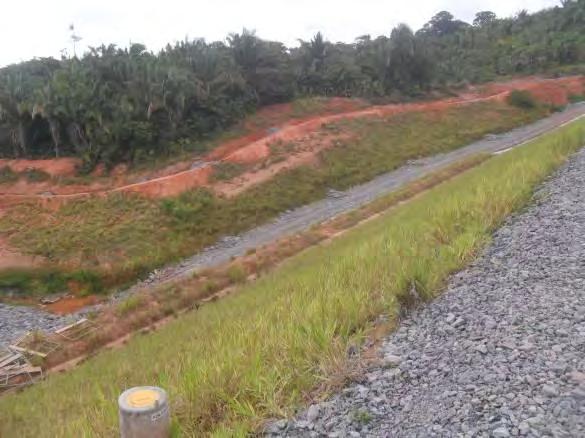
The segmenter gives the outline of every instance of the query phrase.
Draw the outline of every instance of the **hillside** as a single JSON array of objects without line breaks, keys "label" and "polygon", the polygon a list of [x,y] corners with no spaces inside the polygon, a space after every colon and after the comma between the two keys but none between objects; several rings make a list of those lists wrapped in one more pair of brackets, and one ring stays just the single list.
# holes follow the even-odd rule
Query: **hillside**
[{"label": "hillside", "polygon": [[108,46],[95,48],[80,58],[62,59],[39,59],[0,69],[0,157],[39,158],[73,156],[82,160],[80,171],[87,173],[100,163],[110,169],[119,163],[145,163],[156,157],[172,157],[184,151],[204,152],[209,145],[206,140],[234,124],[259,107],[307,96],[361,97],[378,101],[402,101],[436,92],[447,94],[454,85],[492,80],[499,76],[578,70],[585,59],[585,43],[582,30],[585,25],[585,0],[576,0],[532,15],[522,12],[513,18],[498,18],[488,11],[479,12],[473,24],[461,22],[445,11],[436,15],[417,33],[403,25],[396,27],[389,36],[363,36],[350,44],[329,42],[319,33],[310,41],[291,49],[278,42],[262,40],[249,31],[229,36],[225,42],[184,41],[155,54],[139,43],[125,49]]},{"label": "hillside", "polygon": [[[124,48],[106,44],[69,57],[36,59],[0,68],[0,437],[107,437],[120,435],[117,397],[128,388],[145,385],[161,386],[168,394],[171,408],[144,417],[149,425],[170,415],[167,437],[273,437],[488,436],[580,436],[585,434],[585,279],[583,275],[585,236],[585,0],[562,0],[560,6],[506,18],[481,10],[469,24],[442,10],[418,30],[399,23],[384,36],[361,35],[352,42],[331,42],[321,32],[293,47],[263,39],[248,29],[219,41],[185,40],[155,52],[136,42]],[[104,21],[112,22],[110,37],[121,12],[104,3]],[[307,9],[305,27],[317,15]],[[80,42],[71,24],[71,43]]]},{"label": "hillside", "polygon": [[[166,264],[194,254],[225,236],[233,235],[269,221],[280,213],[326,196],[329,189],[342,190],[399,167],[411,160],[457,149],[488,134],[495,134],[543,117],[550,109],[550,104],[566,103],[570,96],[581,94],[583,89],[582,77],[553,80],[530,79],[494,84],[462,93],[461,97],[422,104],[381,106],[294,121],[257,140],[254,133],[231,139],[198,161],[197,167],[172,174],[113,188],[63,184],[51,179],[38,182],[21,180],[3,185],[8,194],[0,195],[0,204],[8,202],[0,219],[0,235],[4,240],[4,250],[0,251],[0,290],[9,291],[13,297],[31,296],[67,291],[83,295],[99,293],[131,282]],[[506,104],[507,93],[516,88],[529,89],[542,105],[525,109]],[[24,190],[17,196],[10,195],[20,189]]]},{"label": "hillside", "polygon": [[[165,387],[173,396],[173,433],[191,436],[244,436],[258,429],[266,418],[291,414],[311,390],[336,387],[345,377],[353,356],[368,334],[375,337],[374,324],[380,314],[386,314],[386,324],[377,326],[380,333],[390,329],[413,304],[413,299],[429,300],[438,294],[449,275],[468,264],[488,241],[492,232],[507,216],[527,203],[535,187],[584,145],[584,124],[582,119],[509,152],[491,158],[480,165],[401,204],[321,246],[311,248],[254,282],[243,286],[235,293],[169,321],[156,332],[134,337],[120,349],[104,352],[64,374],[51,375],[46,381],[19,394],[10,394],[0,399],[3,420],[0,424],[1,434],[29,436],[68,436],[75,434],[106,436],[117,433],[117,419],[114,402],[121,388],[149,382]],[[117,306],[117,311],[127,319],[141,302],[134,298]],[[185,290],[176,287],[165,290],[167,298],[184,296]],[[363,425],[366,414],[354,417]]]}]

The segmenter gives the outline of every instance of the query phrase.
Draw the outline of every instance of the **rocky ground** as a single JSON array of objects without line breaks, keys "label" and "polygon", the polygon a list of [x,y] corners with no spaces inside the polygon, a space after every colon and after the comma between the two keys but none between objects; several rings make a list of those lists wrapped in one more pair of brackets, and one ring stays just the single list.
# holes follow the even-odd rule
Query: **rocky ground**
[{"label": "rocky ground", "polygon": [[373,366],[357,381],[327,401],[312,406],[294,420],[272,423],[267,430],[269,435],[296,437],[302,436],[353,437],[496,437],[522,436],[585,437],[585,150],[577,155],[542,187],[533,206],[511,220],[495,234],[493,243],[473,265],[452,278],[445,293],[431,303],[413,312],[402,321],[398,330],[386,339],[380,352],[380,363]]},{"label": "rocky ground", "polygon": [[54,315],[48,313],[34,308],[22,306],[12,306],[0,303],[0,347],[7,345],[26,332],[36,330],[53,331],[68,324],[69,319]]}]

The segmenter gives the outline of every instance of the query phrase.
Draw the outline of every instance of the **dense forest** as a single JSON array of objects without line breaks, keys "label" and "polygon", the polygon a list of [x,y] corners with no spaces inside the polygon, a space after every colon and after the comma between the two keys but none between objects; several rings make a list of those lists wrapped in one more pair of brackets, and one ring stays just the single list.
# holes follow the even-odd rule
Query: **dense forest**
[{"label": "dense forest", "polygon": [[259,106],[288,101],[299,96],[351,96],[399,99],[423,95],[432,89],[465,83],[491,80],[499,76],[543,72],[585,63],[585,0],[564,0],[560,6],[532,14],[521,11],[513,18],[499,18],[490,11],[478,12],[472,24],[458,20],[446,11],[438,13],[421,29],[414,33],[407,25],[399,25],[387,36],[361,36],[352,43],[331,43],[320,32],[309,41],[300,41],[299,47],[289,48],[278,42],[262,40],[250,31],[230,35],[223,42],[207,42],[201,39],[180,42],[155,54],[139,43],[122,50],[112,45],[92,48],[81,57],[36,59],[0,69],[0,157],[46,157],[79,156],[89,170],[99,161],[111,165],[122,161],[131,162],[150,156],[172,153],[177,144],[196,142],[234,123]]}]

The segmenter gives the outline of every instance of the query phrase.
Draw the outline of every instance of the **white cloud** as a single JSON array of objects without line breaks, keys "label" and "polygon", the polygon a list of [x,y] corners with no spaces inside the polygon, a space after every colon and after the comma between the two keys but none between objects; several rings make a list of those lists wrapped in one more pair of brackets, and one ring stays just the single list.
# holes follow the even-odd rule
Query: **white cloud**
[{"label": "white cloud", "polygon": [[126,46],[130,41],[145,43],[150,49],[158,50],[167,43],[186,38],[203,37],[209,40],[224,39],[228,33],[240,31],[244,27],[255,30],[262,37],[294,44],[298,38],[308,39],[320,29],[331,41],[350,41],[362,34],[388,34],[397,23],[404,22],[417,29],[439,11],[448,10],[458,18],[471,22],[476,11],[492,10],[500,16],[509,16],[522,9],[533,11],[558,4],[559,0],[480,0],[472,2],[464,0],[399,0],[199,0],[158,0],[154,1],[136,0],[44,0],[14,1],[6,0],[2,6],[0,65],[42,56],[59,56],[61,49],[71,50],[68,27],[71,22],[75,24],[77,34],[84,38],[79,44],[81,52],[87,47],[110,43]]}]

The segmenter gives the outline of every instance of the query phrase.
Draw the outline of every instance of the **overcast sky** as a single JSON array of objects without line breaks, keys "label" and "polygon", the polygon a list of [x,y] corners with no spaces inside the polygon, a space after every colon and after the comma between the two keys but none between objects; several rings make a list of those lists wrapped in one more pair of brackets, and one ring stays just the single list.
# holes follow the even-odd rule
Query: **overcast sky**
[{"label": "overcast sky", "polygon": [[223,40],[228,33],[240,31],[243,27],[256,30],[260,37],[278,40],[293,46],[297,38],[308,39],[320,29],[330,41],[353,41],[355,37],[366,34],[374,35],[389,34],[391,28],[402,21],[417,29],[438,11],[447,10],[460,19],[470,22],[478,10],[492,10],[499,16],[510,16],[522,9],[533,11],[559,4],[558,0],[322,0],[93,0],[4,0],[1,7],[2,17],[0,24],[0,66],[36,57],[52,56],[59,57],[62,49],[72,52],[69,25],[74,22],[76,34],[84,38],[78,45],[77,53],[83,52],[86,47],[109,43],[125,46],[131,41],[144,43],[155,52],[167,43],[188,38],[203,37],[209,40]]}]

